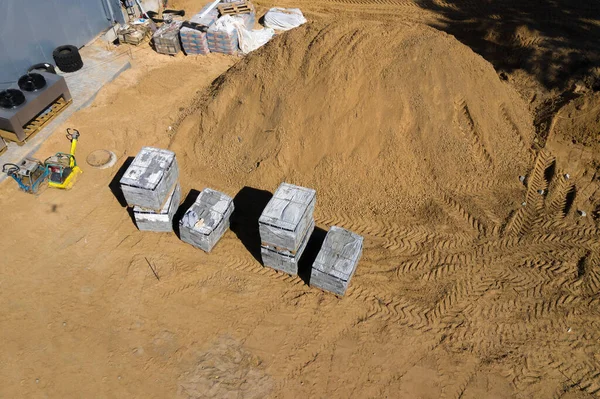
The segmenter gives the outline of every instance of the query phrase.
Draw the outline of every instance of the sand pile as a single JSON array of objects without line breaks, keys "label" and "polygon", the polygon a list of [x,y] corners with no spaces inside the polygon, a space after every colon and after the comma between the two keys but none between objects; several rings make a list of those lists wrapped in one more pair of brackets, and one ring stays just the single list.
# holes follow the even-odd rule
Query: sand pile
[{"label": "sand pile", "polygon": [[587,147],[592,147],[596,152],[600,147],[600,92],[593,92],[582,96],[572,101],[563,108],[556,117],[555,131],[558,136],[575,144],[581,144]]},{"label": "sand pile", "polygon": [[400,213],[418,215],[431,213],[431,202],[435,190],[477,182],[495,181],[516,174],[529,160],[526,143],[532,136],[531,123],[526,107],[508,85],[501,82],[490,64],[449,35],[424,26],[388,26],[383,24],[337,23],[327,25],[314,23],[282,35],[235,66],[215,82],[210,92],[181,124],[173,148],[183,160],[190,178],[204,182],[208,179],[222,185],[224,180],[235,185],[251,185],[272,189],[282,180],[316,188],[320,193],[319,203],[348,212],[357,208],[364,214],[396,216]]}]

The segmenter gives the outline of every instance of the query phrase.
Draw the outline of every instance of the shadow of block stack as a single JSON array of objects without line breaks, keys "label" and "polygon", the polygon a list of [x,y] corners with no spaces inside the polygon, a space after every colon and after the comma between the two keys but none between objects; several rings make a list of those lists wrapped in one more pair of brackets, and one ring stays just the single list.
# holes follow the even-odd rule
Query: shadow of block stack
[{"label": "shadow of block stack", "polygon": [[137,226],[141,230],[161,232],[172,231],[172,223],[173,217],[179,205],[181,195],[179,186],[177,182],[179,173],[175,153],[167,150],[150,147],[143,147],[125,172],[120,181],[121,190],[128,205],[132,207]]},{"label": "shadow of block stack", "polygon": [[[237,28],[232,27],[228,30],[219,28],[218,24],[212,24],[207,31],[207,38],[209,51],[227,54],[237,54],[239,51],[239,42]],[[240,21],[246,29],[252,30],[255,22],[255,12],[254,7],[250,2],[245,3],[250,7],[251,12],[241,14],[229,15],[233,18]],[[242,4],[240,3],[229,3],[232,4]]]},{"label": "shadow of block stack", "polygon": [[181,43],[184,51],[187,55],[207,55],[210,51],[208,44],[207,35],[206,30],[218,19],[219,13],[217,9],[214,9],[207,13],[204,17],[200,17],[201,15],[210,5],[209,3],[197,14],[192,17],[186,25],[186,23],[181,27],[180,32]]},{"label": "shadow of block stack", "polygon": [[230,217],[234,210],[233,199],[226,194],[207,188],[200,193],[192,206],[188,209],[179,223],[180,236],[181,240],[207,252],[210,252],[229,227],[230,223]]},{"label": "shadow of block stack", "polygon": [[153,35],[153,40],[156,52],[163,54],[174,55],[180,52],[181,48],[179,36],[179,32],[183,21],[172,21],[168,23],[166,21]]},{"label": "shadow of block stack", "polygon": [[259,229],[261,241],[261,254],[264,265],[293,275],[298,274],[298,262],[304,251],[315,226],[313,215],[316,199],[316,190],[301,187],[286,183],[282,183],[278,188],[264,210],[259,219]]},{"label": "shadow of block stack", "polygon": [[344,295],[348,287],[350,280],[354,274],[359,260],[362,254],[363,242],[363,237],[345,229],[333,225],[327,234],[320,250],[312,266],[310,281],[310,285],[331,292],[340,296]]}]

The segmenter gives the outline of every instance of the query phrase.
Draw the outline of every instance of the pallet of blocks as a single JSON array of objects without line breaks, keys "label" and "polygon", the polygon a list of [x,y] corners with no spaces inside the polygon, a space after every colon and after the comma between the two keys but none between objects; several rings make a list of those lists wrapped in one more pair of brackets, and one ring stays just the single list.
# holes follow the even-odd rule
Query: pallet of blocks
[{"label": "pallet of blocks", "polygon": [[259,230],[261,241],[261,254],[264,265],[292,275],[298,274],[298,262],[306,247],[315,225],[313,215],[316,199],[316,190],[302,187],[286,183],[282,183],[275,192],[273,196],[263,211],[259,219]]},{"label": "pallet of blocks", "polygon": [[333,225],[328,232],[320,250],[312,266],[310,281],[310,285],[333,293],[340,296],[344,295],[347,289],[351,279],[355,272],[359,260],[362,254],[363,242],[363,237],[356,234],[350,231]]},{"label": "pallet of blocks", "polygon": [[219,14],[216,9],[211,10],[205,16],[201,17],[201,14],[211,5],[209,4],[204,7],[199,13],[195,15],[188,21],[184,22],[180,30],[181,44],[186,55],[205,55],[210,52],[207,37],[207,30],[218,18]]},{"label": "pallet of blocks", "polygon": [[142,231],[165,232],[171,232],[173,229],[173,218],[178,209],[181,198],[181,189],[178,183],[168,197],[167,200],[161,210],[157,212],[153,210],[136,206],[133,209],[134,218],[138,229]]},{"label": "pallet of blocks", "polygon": [[129,166],[120,180],[120,186],[124,197],[127,203],[131,207],[138,207],[152,210],[156,212],[160,212],[177,184],[179,171],[175,153],[171,151],[152,147],[143,147]]},{"label": "pallet of blocks", "polygon": [[211,52],[217,52],[227,54],[237,54],[239,50],[239,42],[237,28],[231,22],[241,23],[245,28],[251,30],[255,22],[255,13],[253,7],[251,12],[237,15],[228,15],[222,16],[208,29],[207,34],[208,47]]},{"label": "pallet of blocks", "polygon": [[230,217],[234,210],[233,199],[225,194],[218,191],[207,188],[200,193],[195,201],[192,205],[186,212],[179,223],[180,239],[206,252],[210,252],[229,227],[230,223]]},{"label": "pallet of blocks", "polygon": [[174,20],[170,22],[165,22],[153,35],[153,40],[155,49],[158,53],[170,55],[175,55],[181,51],[181,48],[179,36],[179,32],[183,21]]}]

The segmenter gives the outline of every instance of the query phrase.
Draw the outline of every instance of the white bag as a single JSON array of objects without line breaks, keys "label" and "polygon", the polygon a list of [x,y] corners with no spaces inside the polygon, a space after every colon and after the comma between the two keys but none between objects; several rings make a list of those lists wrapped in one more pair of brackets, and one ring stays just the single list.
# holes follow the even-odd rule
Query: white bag
[{"label": "white bag", "polygon": [[247,54],[252,51],[262,46],[268,42],[274,35],[274,30],[270,28],[261,29],[259,30],[250,30],[243,28],[238,28],[239,47],[243,54]]},{"label": "white bag", "polygon": [[264,15],[264,24],[265,26],[273,29],[286,31],[299,26],[307,22],[300,9],[288,9],[276,7],[271,9]]},{"label": "white bag", "polygon": [[209,30],[215,32],[222,32],[230,34],[233,33],[238,25],[239,20],[236,20],[233,16],[226,15],[219,18],[215,23],[210,26]]}]

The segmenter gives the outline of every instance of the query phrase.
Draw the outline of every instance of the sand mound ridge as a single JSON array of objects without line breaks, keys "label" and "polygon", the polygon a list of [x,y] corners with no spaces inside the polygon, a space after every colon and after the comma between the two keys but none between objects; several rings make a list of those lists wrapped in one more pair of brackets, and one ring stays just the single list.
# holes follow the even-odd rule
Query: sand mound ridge
[{"label": "sand mound ridge", "polygon": [[173,148],[197,170],[210,169],[210,173],[228,181],[271,189],[283,180],[317,188],[320,204],[348,211],[361,208],[364,215],[398,215],[432,213],[431,200],[435,190],[499,180],[525,167],[529,159],[526,142],[530,141],[532,130],[526,107],[507,85],[500,81],[491,65],[449,35],[421,25],[392,27],[383,24],[337,23],[326,25],[313,23],[280,36],[236,65],[214,83],[210,95],[199,103],[198,109],[182,122]]},{"label": "sand mound ridge", "polygon": [[572,101],[563,108],[562,108],[557,117],[555,128],[556,134],[561,137],[576,144],[581,144],[587,147],[592,147],[596,152],[600,147],[600,138],[598,132],[600,132],[600,92],[593,92],[582,96]]}]

